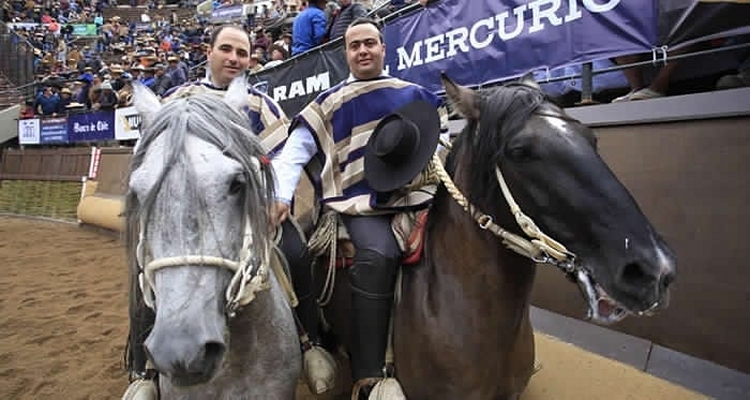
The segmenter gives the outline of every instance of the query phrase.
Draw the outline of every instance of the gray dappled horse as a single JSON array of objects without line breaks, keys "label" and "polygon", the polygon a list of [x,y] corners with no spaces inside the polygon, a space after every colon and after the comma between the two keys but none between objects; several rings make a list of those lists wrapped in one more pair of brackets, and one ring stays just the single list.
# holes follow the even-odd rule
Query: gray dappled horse
[{"label": "gray dappled horse", "polygon": [[264,152],[241,109],[246,103],[247,89],[241,80],[235,80],[223,99],[212,94],[191,95],[161,103],[149,90],[141,86],[135,88],[134,103],[143,118],[140,141],[132,161],[126,202],[128,251],[131,277],[131,320],[129,365],[141,371],[146,360],[134,359],[134,347],[143,344],[149,359],[158,373],[161,398],[167,399],[293,399],[301,365],[299,342],[292,312],[282,289],[268,266],[270,243],[267,208],[273,196],[272,174],[269,166],[264,164]]},{"label": "gray dappled horse", "polygon": [[[533,81],[528,80],[479,92],[464,88],[442,77],[448,97],[468,123],[453,144],[446,161],[441,185],[429,212],[423,258],[418,266],[403,268],[401,295],[394,308],[394,354],[396,374],[409,400],[448,399],[472,400],[517,399],[526,387],[534,369],[534,339],[529,317],[529,302],[537,262],[555,265],[578,283],[589,308],[589,316],[598,323],[614,323],[629,315],[648,315],[668,304],[668,288],[675,276],[675,256],[642,213],[637,204],[597,153],[594,132],[550,102]],[[335,329],[346,332],[346,294],[336,293],[327,316]]]}]

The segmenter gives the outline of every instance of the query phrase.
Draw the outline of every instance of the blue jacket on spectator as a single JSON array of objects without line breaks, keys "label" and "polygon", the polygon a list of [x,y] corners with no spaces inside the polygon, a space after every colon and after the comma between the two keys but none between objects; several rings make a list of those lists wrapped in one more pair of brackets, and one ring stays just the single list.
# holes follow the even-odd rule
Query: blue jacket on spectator
[{"label": "blue jacket on spectator", "polygon": [[57,107],[60,99],[55,93],[49,97],[45,96],[44,94],[40,94],[36,99],[34,107],[35,112],[39,107],[41,110],[41,115],[51,115],[57,111]]},{"label": "blue jacket on spectator", "polygon": [[324,11],[311,2],[307,8],[297,15],[293,22],[292,31],[292,54],[293,56],[306,51],[321,44],[326,33],[326,17]]}]

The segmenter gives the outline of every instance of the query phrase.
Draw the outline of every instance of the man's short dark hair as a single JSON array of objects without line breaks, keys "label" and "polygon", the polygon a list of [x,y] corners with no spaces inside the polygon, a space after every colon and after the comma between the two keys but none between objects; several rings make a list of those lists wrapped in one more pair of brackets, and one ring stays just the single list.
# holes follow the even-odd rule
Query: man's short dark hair
[{"label": "man's short dark hair", "polygon": [[381,28],[380,24],[377,20],[367,17],[358,17],[351,22],[347,28],[347,32],[351,28],[358,25],[369,24],[373,26],[378,30],[381,43],[384,43],[384,37]]},{"label": "man's short dark hair", "polygon": [[[226,29],[235,29],[245,33],[247,36],[247,33],[243,27],[239,25],[233,24],[224,24],[214,28],[211,33],[209,41],[210,48],[213,48],[218,37],[221,32]],[[248,42],[250,42],[249,34],[248,36]]]}]

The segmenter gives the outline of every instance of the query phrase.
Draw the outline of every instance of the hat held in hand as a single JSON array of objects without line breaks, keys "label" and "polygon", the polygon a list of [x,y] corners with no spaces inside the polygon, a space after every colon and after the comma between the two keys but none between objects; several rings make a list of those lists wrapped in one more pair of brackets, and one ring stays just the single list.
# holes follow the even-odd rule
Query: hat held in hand
[{"label": "hat held in hand", "polygon": [[419,100],[408,104],[397,111],[383,118],[376,126],[365,148],[364,163],[365,178],[371,188],[379,192],[388,192],[401,188],[413,180],[424,168],[428,163],[436,150],[440,131],[440,120],[436,107],[431,103]]}]

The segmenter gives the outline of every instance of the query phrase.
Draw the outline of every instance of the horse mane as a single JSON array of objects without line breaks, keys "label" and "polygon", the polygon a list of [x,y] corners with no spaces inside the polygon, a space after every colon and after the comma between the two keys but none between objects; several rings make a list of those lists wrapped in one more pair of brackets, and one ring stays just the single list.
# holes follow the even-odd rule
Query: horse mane
[{"label": "horse mane", "polygon": [[508,140],[522,130],[529,117],[539,109],[549,99],[539,88],[520,82],[478,91],[475,107],[479,109],[479,119],[467,119],[467,123],[457,140],[446,161],[446,167],[449,174],[454,175],[460,158],[466,169],[471,172],[467,175],[467,185],[464,189],[468,200],[476,205],[484,205],[496,198],[499,192],[499,186],[496,181],[494,167],[500,164]]},{"label": "horse mane", "polygon": [[[242,165],[245,177],[244,198],[243,207],[253,230],[253,251],[262,259],[266,259],[266,245],[271,238],[268,229],[268,207],[274,198],[272,169],[257,161],[266,156],[259,139],[252,131],[248,117],[230,106],[221,97],[205,93],[176,98],[165,103],[159,112],[152,120],[144,121],[141,127],[141,138],[131,161],[130,174],[143,164],[146,152],[158,136],[166,140],[166,156],[165,167],[151,191],[140,201],[131,189],[126,193],[124,215],[126,219],[125,238],[130,280],[129,312],[130,328],[125,351],[125,367],[132,372],[144,372],[146,361],[142,347],[153,326],[156,314],[144,304],[138,281],[140,269],[135,255],[139,239],[140,220],[147,218],[154,204],[161,185],[169,172],[182,173],[187,185],[195,190],[192,195],[199,196],[194,176],[190,172],[186,155],[186,135],[192,135],[213,145],[222,150],[223,154]],[[199,218],[202,224],[201,229],[212,229],[207,218]],[[240,245],[243,238],[237,237],[237,241]],[[261,165],[259,174],[257,165]]]}]

